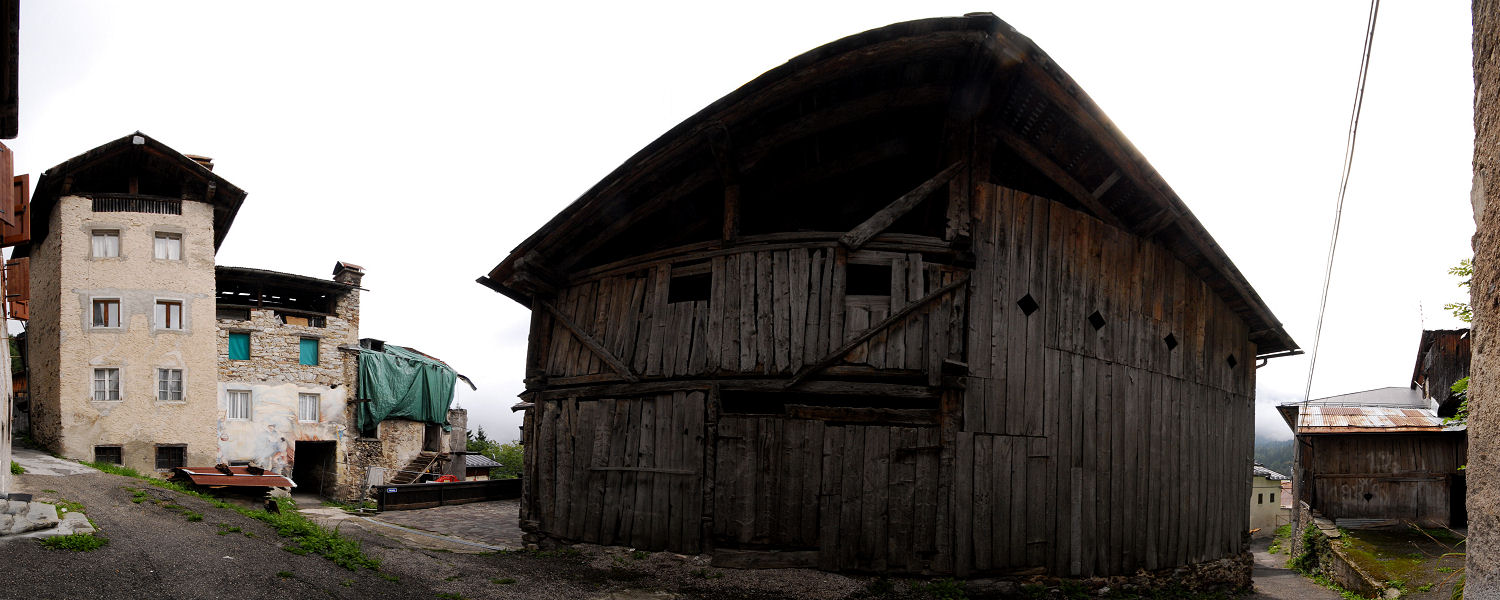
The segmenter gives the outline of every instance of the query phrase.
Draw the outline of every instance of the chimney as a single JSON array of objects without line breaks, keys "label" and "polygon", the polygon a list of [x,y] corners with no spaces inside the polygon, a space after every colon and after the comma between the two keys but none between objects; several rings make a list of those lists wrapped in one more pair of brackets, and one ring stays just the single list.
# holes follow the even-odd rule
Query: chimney
[{"label": "chimney", "polygon": [[333,279],[338,282],[348,284],[359,287],[365,270],[360,266],[341,261],[336,263],[333,272]]},{"label": "chimney", "polygon": [[193,160],[211,172],[214,167],[213,160],[212,158],[199,155],[184,154],[184,156]]}]

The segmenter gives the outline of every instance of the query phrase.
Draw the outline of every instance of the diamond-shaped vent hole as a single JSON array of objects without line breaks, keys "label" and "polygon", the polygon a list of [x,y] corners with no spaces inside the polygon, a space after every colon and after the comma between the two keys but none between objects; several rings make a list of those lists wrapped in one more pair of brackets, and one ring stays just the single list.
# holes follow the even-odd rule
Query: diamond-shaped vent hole
[{"label": "diamond-shaped vent hole", "polygon": [[1238,361],[1234,355],[1232,353],[1227,357],[1226,362],[1230,368],[1236,367]]},{"label": "diamond-shaped vent hole", "polygon": [[1173,334],[1170,333],[1164,337],[1163,341],[1169,351],[1174,350],[1178,346],[1178,342]]},{"label": "diamond-shaped vent hole", "polygon": [[1095,311],[1087,317],[1089,324],[1097,331],[1102,328],[1106,323],[1105,318],[1097,311]]},{"label": "diamond-shaped vent hole", "polygon": [[1039,305],[1032,297],[1029,293],[1016,302],[1018,306],[1022,311],[1024,315],[1029,316],[1037,310],[1039,309]]}]

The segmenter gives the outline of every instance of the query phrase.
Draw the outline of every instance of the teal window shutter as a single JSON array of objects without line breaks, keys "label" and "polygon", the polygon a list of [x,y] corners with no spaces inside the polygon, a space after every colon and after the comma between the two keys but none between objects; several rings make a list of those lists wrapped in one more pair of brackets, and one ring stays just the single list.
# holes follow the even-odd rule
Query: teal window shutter
[{"label": "teal window shutter", "polygon": [[249,333],[240,333],[230,332],[228,340],[228,351],[230,360],[249,360],[250,356],[250,337]]},{"label": "teal window shutter", "polygon": [[318,340],[314,338],[302,338],[300,341],[300,365],[312,365],[314,366],[318,364]]}]

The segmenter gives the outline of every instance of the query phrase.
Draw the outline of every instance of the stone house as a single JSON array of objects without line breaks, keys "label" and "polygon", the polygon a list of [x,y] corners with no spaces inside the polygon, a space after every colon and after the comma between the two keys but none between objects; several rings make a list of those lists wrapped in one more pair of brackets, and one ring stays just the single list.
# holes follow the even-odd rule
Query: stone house
[{"label": "stone house", "polygon": [[1496,325],[1500,323],[1500,248],[1500,211],[1487,209],[1488,197],[1500,197],[1500,104],[1495,100],[1500,92],[1500,0],[1475,0],[1472,4],[1473,25],[1474,115],[1475,135],[1471,200],[1477,233],[1473,236],[1474,264],[1471,292],[1473,349],[1469,393],[1472,416],[1468,424],[1474,452],[1466,470],[1471,481],[1466,501],[1472,516],[1467,540],[1466,593],[1472,597],[1500,597],[1500,521],[1494,518],[1500,505],[1500,453],[1495,452],[1500,433],[1500,412],[1492,406],[1500,383],[1500,354],[1494,350]]},{"label": "stone house", "polygon": [[330,280],[249,268],[216,266],[215,255],[247,193],[213,172],[211,159],[186,156],[137,131],[47,170],[40,178],[30,210],[32,239],[15,253],[31,263],[28,344],[30,430],[37,441],[67,458],[117,463],[151,474],[185,466],[255,465],[287,477],[323,495],[352,501],[383,479],[370,477],[371,466],[395,470],[425,451],[443,455],[450,444],[426,442],[427,423],[383,422],[363,433],[356,430],[359,353],[359,294],[363,268],[339,261]]}]

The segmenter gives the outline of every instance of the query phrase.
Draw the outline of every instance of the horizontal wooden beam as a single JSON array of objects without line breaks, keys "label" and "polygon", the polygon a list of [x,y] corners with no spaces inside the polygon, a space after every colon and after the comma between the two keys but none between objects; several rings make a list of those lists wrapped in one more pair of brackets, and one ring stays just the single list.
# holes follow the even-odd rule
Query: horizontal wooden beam
[{"label": "horizontal wooden beam", "polygon": [[939,421],[939,412],[936,408],[928,409],[898,409],[862,407],[806,405],[785,405],[785,416],[796,419],[804,419],[850,423],[873,423],[920,426],[936,426]]},{"label": "horizontal wooden beam", "polygon": [[[557,380],[550,381],[547,389],[534,392],[537,400],[553,401],[574,398],[605,398],[662,394],[679,391],[705,391],[717,388],[723,392],[778,392],[786,390],[785,380],[762,378],[758,379],[724,379],[668,380],[581,386],[564,388],[555,386]],[[939,398],[938,392],[925,386],[843,381],[807,381],[798,386],[797,392],[828,395],[868,396],[929,401]]]},{"label": "horizontal wooden beam", "polygon": [[541,305],[550,313],[575,337],[610,366],[614,370],[628,381],[633,382],[639,382],[639,377],[629,367],[585,332],[567,316],[554,307],[550,302],[540,301]]},{"label": "horizontal wooden beam", "polygon": [[840,243],[851,250],[857,250],[877,234],[883,231],[914,208],[940,187],[952,180],[963,166],[963,161],[957,161],[936,175],[883,208],[840,238]]},{"label": "horizontal wooden beam", "polygon": [[1126,229],[1119,219],[1098,202],[1092,191],[1086,188],[1067,171],[1043,153],[1031,143],[1005,127],[1000,127],[994,132],[1002,142],[1028,164],[1055,182],[1066,191],[1074,200],[1097,218],[1120,229]]}]

